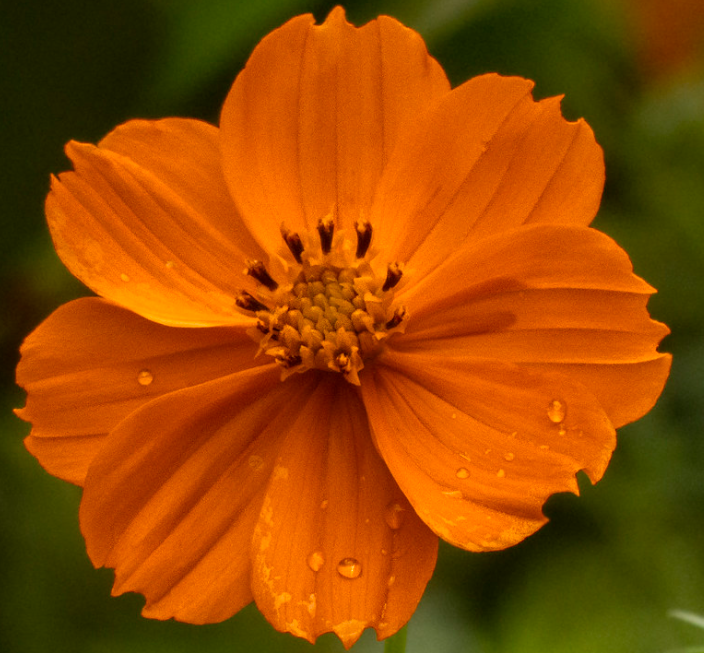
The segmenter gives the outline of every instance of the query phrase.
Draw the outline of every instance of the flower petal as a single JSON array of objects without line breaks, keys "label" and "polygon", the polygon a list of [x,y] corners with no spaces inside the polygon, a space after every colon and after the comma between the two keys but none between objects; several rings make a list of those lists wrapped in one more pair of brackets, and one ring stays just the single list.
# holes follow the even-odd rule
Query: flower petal
[{"label": "flower petal", "polygon": [[85,298],[68,303],[57,310],[26,339],[21,349],[22,357],[17,369],[17,381],[28,393],[26,407],[17,411],[20,418],[33,423],[33,429],[25,442],[28,449],[50,473],[79,485],[83,483],[87,469],[110,431],[131,412],[158,396],[265,362],[253,359],[257,347],[242,330],[233,328],[181,329],[158,325],[98,298]]},{"label": "flower petal", "polygon": [[[516,544],[547,521],[540,508],[550,495],[559,492],[579,492],[574,473],[583,468],[594,483],[603,474],[615,444],[615,431],[597,401],[584,387],[558,375],[537,374],[508,363],[460,356],[447,360],[422,352],[401,354],[397,352],[369,369],[362,382],[362,393],[377,447],[389,468],[420,517],[442,538],[457,546],[476,551],[500,549]],[[564,420],[557,422],[556,411],[565,410]]]},{"label": "flower petal", "polygon": [[296,17],[261,41],[237,79],[225,103],[221,118],[223,163],[230,191],[253,233],[265,248],[280,245],[279,229],[283,220],[293,230],[313,229],[319,219],[333,212],[342,228],[352,228],[354,221],[367,214],[378,181],[405,123],[424,109],[434,98],[450,91],[443,69],[429,55],[419,34],[384,16],[358,29],[346,22],[343,8],[334,9],[323,25],[316,26],[311,15]]},{"label": "flower petal", "polygon": [[535,103],[530,94],[533,82],[491,74],[475,78],[453,90],[405,130],[384,174],[371,214],[372,223],[379,226],[379,237],[393,249],[395,258],[422,272],[431,269],[465,242],[531,222],[589,224],[597,212],[604,180],[603,154],[585,121],[568,122],[561,116],[558,97]]},{"label": "flower petal", "polygon": [[651,320],[645,307],[653,289],[634,274],[627,254],[610,238],[591,228],[534,224],[468,244],[437,269],[406,289],[399,299],[408,305],[411,318],[404,337],[394,341],[393,346],[405,351],[423,348],[440,357],[471,355],[528,365],[537,370],[560,372],[583,383],[597,397],[616,427],[638,419],[652,408],[667,379],[671,356],[657,352],[658,343],[669,331],[665,325]]},{"label": "flower petal", "polygon": [[52,188],[46,202],[47,217],[57,252],[72,273],[97,293],[151,320],[175,326],[206,326],[251,323],[251,319],[237,312],[233,299],[245,282],[245,258],[262,256],[240,221],[221,176],[217,128],[198,121],[170,119],[155,122],[133,121],[119,127],[98,146],[70,142],[65,149],[75,166],[75,172],[66,172],[52,179]]},{"label": "flower petal", "polygon": [[287,432],[267,492],[253,541],[254,553],[253,593],[259,609],[275,627],[313,641],[322,633],[334,631],[348,649],[368,626],[374,627],[380,640],[393,634],[409,620],[434,569],[438,539],[418,518],[399,489],[372,444],[363,407],[356,393],[345,382],[326,374]]},{"label": "flower petal", "polygon": [[192,623],[207,623],[225,620],[251,601],[249,548],[264,490],[275,459],[277,446],[287,423],[295,417],[312,385],[306,378],[297,385],[280,382],[278,369],[260,367],[164,396],[133,413],[113,431],[88,471],[80,513],[80,523],[93,564],[116,568],[114,594],[130,591],[143,593],[147,600],[143,615],[159,619],[173,618]]}]

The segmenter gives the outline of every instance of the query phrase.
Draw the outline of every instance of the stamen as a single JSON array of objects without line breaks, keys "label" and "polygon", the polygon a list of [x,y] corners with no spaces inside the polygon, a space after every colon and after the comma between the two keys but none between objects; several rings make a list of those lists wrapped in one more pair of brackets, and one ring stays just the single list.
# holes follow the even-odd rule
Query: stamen
[{"label": "stamen", "polygon": [[398,326],[403,320],[406,315],[406,311],[405,307],[396,308],[392,317],[385,325],[386,329],[392,329]]},{"label": "stamen", "polygon": [[272,291],[276,290],[278,288],[278,284],[270,275],[261,261],[249,259],[246,261],[247,269],[247,274],[251,276]]},{"label": "stamen", "polygon": [[320,237],[322,253],[325,255],[329,254],[331,250],[334,230],[334,222],[331,216],[328,215],[318,221],[317,231],[318,231]]},{"label": "stamen", "polygon": [[300,237],[298,234],[289,230],[282,224],[281,227],[281,234],[288,247],[297,263],[301,264],[302,260],[301,255],[304,251],[304,247]]},{"label": "stamen", "polygon": [[262,311],[269,311],[269,308],[246,291],[241,291],[234,300],[237,306],[247,311],[255,312]]},{"label": "stamen", "polygon": [[280,329],[275,325],[270,329],[263,320],[258,320],[256,327],[263,335],[270,335],[269,339],[272,341],[278,341]]},{"label": "stamen", "polygon": [[242,291],[235,297],[236,304],[255,318],[247,332],[259,345],[258,353],[269,355],[279,368],[282,381],[295,374],[312,369],[340,373],[346,382],[359,386],[365,363],[381,353],[388,338],[403,330],[409,317],[405,307],[393,308],[395,288],[401,279],[404,271],[403,263],[393,262],[388,265],[386,277],[378,276],[367,258],[373,234],[371,223],[361,217],[354,225],[357,239],[356,254],[354,241],[335,233],[335,213],[331,213],[318,221],[317,232],[320,242],[320,251],[315,241],[315,232],[300,235],[281,225],[281,234],[298,265],[281,261],[286,281],[275,280],[259,259],[248,259],[246,272],[260,284],[257,292]]},{"label": "stamen", "polygon": [[355,227],[357,235],[357,241],[356,258],[363,258],[367,252],[371,242],[372,234],[372,227],[370,222],[365,219],[361,219],[355,223]]},{"label": "stamen", "polygon": [[350,365],[350,357],[343,352],[338,354],[335,358],[335,364],[338,370],[343,371],[349,371]]},{"label": "stamen", "polygon": [[401,264],[397,262],[389,263],[387,271],[387,276],[383,286],[382,287],[382,291],[387,291],[393,288],[397,285],[401,278],[403,274]]},{"label": "stamen", "polygon": [[282,355],[275,358],[276,362],[286,369],[289,369],[298,365],[302,364],[302,359],[300,355],[290,355],[286,356]]}]

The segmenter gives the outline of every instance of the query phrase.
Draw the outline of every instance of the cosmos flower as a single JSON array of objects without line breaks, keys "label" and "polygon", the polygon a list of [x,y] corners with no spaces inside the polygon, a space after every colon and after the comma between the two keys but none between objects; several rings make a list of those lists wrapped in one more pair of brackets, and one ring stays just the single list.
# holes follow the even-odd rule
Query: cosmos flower
[{"label": "cosmos flower", "polygon": [[611,239],[588,226],[599,206],[604,177],[602,153],[585,121],[564,121],[556,98],[535,102],[527,79],[483,75],[453,89],[418,35],[387,16],[355,29],[338,7],[320,27],[311,16],[296,17],[261,41],[224,102],[219,128],[194,120],[129,121],[95,146],[72,142],[65,148],[75,168],[54,178],[45,209],[56,249],[69,270],[97,294],[59,307],[24,343],[17,378],[29,395],[20,416],[34,425],[25,445],[51,474],[84,487],[79,520],[93,564],[115,568],[114,593],[142,592],[147,617],[202,623],[225,620],[253,600],[275,628],[312,640],[333,630],[349,648],[367,626],[388,638],[409,620],[435,567],[438,537],[470,551],[497,550],[516,544],[546,523],[541,506],[555,492],[577,492],[576,473],[583,469],[593,482],[602,477],[615,444],[615,428],[639,418],[653,406],[667,377],[671,358],[655,350],[668,328],[650,319],[645,306],[653,288],[633,274],[628,256]]},{"label": "cosmos flower", "polygon": [[697,64],[704,53],[704,4],[699,0],[625,0],[624,4],[625,14],[637,52],[639,61],[644,70],[650,77],[663,78],[671,77]]}]

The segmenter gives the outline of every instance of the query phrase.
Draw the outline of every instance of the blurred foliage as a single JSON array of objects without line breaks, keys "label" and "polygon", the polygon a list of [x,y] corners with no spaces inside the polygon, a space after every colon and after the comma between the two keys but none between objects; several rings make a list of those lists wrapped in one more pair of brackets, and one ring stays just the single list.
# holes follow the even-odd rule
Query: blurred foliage
[{"label": "blurred foliage", "polygon": [[[631,0],[362,0],[347,5],[349,19],[358,24],[384,12],[419,30],[456,85],[486,70],[534,78],[536,98],[564,93],[563,110],[568,119],[585,116],[605,150],[608,183],[596,226],[615,237],[631,255],[636,271],[661,291],[651,301],[652,314],[673,328],[664,346],[676,356],[671,379],[658,406],[645,419],[620,431],[619,446],[604,480],[597,487],[582,483],[583,497],[554,496],[545,508],[551,523],[527,541],[507,551],[476,556],[443,545],[437,571],[410,626],[408,651],[511,653],[658,653],[702,643],[700,631],[667,615],[673,609],[704,615],[704,406],[704,292],[704,61],[699,50],[681,67],[654,68],[644,65],[642,37]],[[12,378],[20,340],[60,303],[86,292],[62,267],[51,246],[41,211],[50,175],[68,167],[61,148],[70,138],[94,142],[119,123],[134,117],[189,116],[215,121],[230,84],[258,39],[290,17],[310,10],[321,21],[334,4],[320,0],[123,0],[117,4],[82,0],[29,0],[1,5],[0,20],[1,117],[0,306],[1,406],[0,475],[0,648],[14,653],[158,651],[312,651],[313,646],[275,632],[251,606],[224,624],[197,627],[142,619],[140,596],[110,597],[112,571],[92,571],[77,525],[79,490],[46,475],[21,445],[28,428],[9,412],[24,401]],[[381,651],[372,634],[366,633],[354,651]],[[335,637],[321,637],[315,651],[342,651]]]}]

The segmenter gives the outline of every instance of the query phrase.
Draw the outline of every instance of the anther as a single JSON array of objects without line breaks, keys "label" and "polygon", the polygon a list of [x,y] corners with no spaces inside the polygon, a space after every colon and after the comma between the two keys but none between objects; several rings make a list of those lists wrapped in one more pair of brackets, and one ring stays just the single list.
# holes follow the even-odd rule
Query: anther
[{"label": "anther", "polygon": [[302,363],[302,359],[300,355],[288,355],[286,356],[282,355],[275,358],[275,359],[278,364],[287,369],[294,367]]},{"label": "anther", "polygon": [[382,291],[387,291],[395,287],[399,282],[403,274],[401,264],[397,262],[389,263],[387,271],[386,279],[382,287]]},{"label": "anther", "polygon": [[244,310],[253,312],[264,311],[269,311],[269,308],[246,291],[241,291],[235,299],[236,305]]},{"label": "anther", "polygon": [[356,258],[363,258],[367,252],[371,242],[372,234],[372,227],[370,222],[365,219],[362,219],[354,223],[357,235],[357,241]]},{"label": "anther", "polygon": [[392,317],[385,325],[386,329],[390,330],[398,326],[402,322],[406,315],[406,310],[404,307],[396,308]]},{"label": "anther", "polygon": [[335,358],[335,364],[338,370],[343,371],[349,371],[350,367],[350,358],[346,353],[340,352]]},{"label": "anther", "polygon": [[289,230],[282,224],[280,230],[283,238],[297,263],[301,264],[302,262],[301,254],[303,253],[304,249],[300,236],[296,233]]},{"label": "anther", "polygon": [[331,250],[334,230],[334,222],[331,216],[329,215],[318,220],[317,230],[320,237],[322,253],[325,255],[329,254]]},{"label": "anther", "polygon": [[277,329],[275,325],[271,330],[261,319],[257,323],[256,328],[264,335],[270,335],[270,340],[278,341],[280,329]]},{"label": "anther", "polygon": [[260,283],[272,291],[276,290],[278,288],[278,284],[270,275],[261,261],[257,260],[250,260],[252,259],[246,261],[247,269],[247,274],[253,277]]}]

